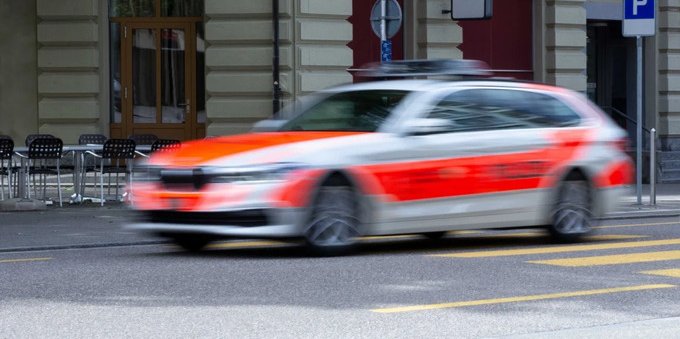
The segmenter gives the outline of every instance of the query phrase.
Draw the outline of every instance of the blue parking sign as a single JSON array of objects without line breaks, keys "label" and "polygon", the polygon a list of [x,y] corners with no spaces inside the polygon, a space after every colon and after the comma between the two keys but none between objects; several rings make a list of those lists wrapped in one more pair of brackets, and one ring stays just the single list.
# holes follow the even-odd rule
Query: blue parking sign
[{"label": "blue parking sign", "polygon": [[655,0],[624,0],[623,5],[623,36],[650,36],[654,35],[656,30],[655,13]]}]

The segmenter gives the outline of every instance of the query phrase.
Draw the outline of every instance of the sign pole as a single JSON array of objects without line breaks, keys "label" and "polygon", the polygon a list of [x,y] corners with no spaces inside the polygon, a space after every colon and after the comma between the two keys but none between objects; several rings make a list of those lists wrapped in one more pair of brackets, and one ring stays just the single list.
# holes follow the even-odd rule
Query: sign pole
[{"label": "sign pole", "polygon": [[642,36],[654,36],[656,31],[656,7],[655,0],[623,0],[623,13],[622,32],[624,37],[636,37],[636,132],[636,186],[637,204],[641,206],[642,184],[642,146],[643,140],[642,136],[643,124],[642,104],[643,96],[643,65]]},{"label": "sign pole", "polygon": [[398,32],[401,27],[402,17],[401,9],[397,0],[376,0],[372,9],[370,18],[372,30],[380,40],[380,46],[381,62],[392,61],[392,49],[391,38]]},{"label": "sign pole", "polygon": [[641,198],[642,192],[642,137],[642,82],[643,77],[642,74],[643,71],[642,66],[642,37],[638,35],[636,38],[637,62],[637,69],[636,76],[637,80],[636,89],[636,111],[637,115],[636,134],[637,143],[636,152],[636,184],[637,204],[641,206],[642,202]]}]

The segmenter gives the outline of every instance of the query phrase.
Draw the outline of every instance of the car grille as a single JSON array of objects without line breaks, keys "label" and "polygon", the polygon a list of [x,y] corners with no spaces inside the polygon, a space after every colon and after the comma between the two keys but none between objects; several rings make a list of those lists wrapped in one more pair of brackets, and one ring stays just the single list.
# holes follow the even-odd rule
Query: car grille
[{"label": "car grille", "polygon": [[176,191],[189,191],[202,189],[209,181],[209,179],[199,167],[194,169],[163,170],[160,172],[160,179],[165,189]]},{"label": "car grille", "polygon": [[159,223],[191,224],[194,225],[223,225],[248,227],[269,225],[269,219],[262,209],[250,210],[232,212],[191,212],[169,211],[146,211],[140,212],[139,219],[144,222]]}]

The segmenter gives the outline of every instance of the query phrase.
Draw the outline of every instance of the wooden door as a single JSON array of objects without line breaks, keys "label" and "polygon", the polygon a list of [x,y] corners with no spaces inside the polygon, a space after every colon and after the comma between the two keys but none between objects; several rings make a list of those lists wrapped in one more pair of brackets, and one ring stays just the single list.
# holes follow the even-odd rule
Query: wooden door
[{"label": "wooden door", "polygon": [[132,134],[154,134],[161,138],[185,140],[197,138],[197,127],[196,110],[193,104],[196,100],[195,75],[196,36],[195,25],[190,22],[134,22],[123,23],[124,34],[121,45],[121,63],[122,75],[121,79],[122,137],[126,137]]}]

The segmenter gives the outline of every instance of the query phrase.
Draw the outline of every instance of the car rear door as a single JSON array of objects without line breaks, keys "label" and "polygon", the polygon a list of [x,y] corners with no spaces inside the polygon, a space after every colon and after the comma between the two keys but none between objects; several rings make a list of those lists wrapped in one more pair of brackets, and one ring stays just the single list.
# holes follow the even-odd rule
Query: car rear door
[{"label": "car rear door", "polygon": [[548,177],[558,158],[554,142],[545,131],[562,124],[574,123],[573,116],[567,116],[563,122],[556,122],[540,113],[545,108],[535,93],[511,88],[475,87],[442,92],[417,118],[449,120],[449,127],[432,132],[406,135],[400,139],[398,148],[375,156],[403,160],[400,165],[386,165],[381,168],[384,178],[392,178],[385,183],[386,194],[393,196],[394,202],[386,205],[383,215],[390,218],[392,231],[413,232],[475,227],[502,227],[525,226],[542,222],[543,211],[549,207],[545,192],[551,186]]}]

